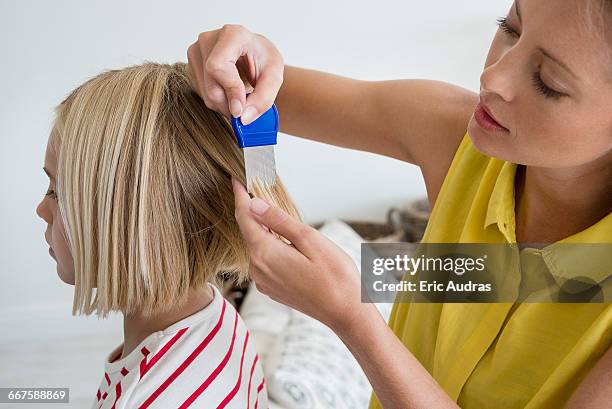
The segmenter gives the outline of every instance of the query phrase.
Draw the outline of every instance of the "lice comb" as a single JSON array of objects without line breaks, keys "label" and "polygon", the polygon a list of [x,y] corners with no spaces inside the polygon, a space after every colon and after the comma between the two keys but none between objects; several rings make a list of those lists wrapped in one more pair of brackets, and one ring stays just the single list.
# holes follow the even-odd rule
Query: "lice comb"
[{"label": "lice comb", "polygon": [[274,147],[277,142],[277,137],[279,121],[277,107],[273,104],[271,108],[265,112],[253,122],[247,125],[243,125],[240,119],[232,117],[231,124],[239,146],[243,151],[247,184],[247,191],[253,194],[255,186],[265,188],[272,187],[275,183],[276,178],[275,155]]}]

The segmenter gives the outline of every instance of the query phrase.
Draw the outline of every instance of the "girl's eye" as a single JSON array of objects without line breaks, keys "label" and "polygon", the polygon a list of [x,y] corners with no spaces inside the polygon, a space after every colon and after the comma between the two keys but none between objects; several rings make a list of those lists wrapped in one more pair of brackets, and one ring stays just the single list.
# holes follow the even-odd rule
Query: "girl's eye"
[{"label": "girl's eye", "polygon": [[45,195],[46,196],[48,196],[54,199],[58,198],[57,197],[56,194],[54,190],[50,189],[50,191],[49,189]]},{"label": "girl's eye", "polygon": [[547,86],[542,80],[539,72],[534,72],[532,76],[532,81],[537,90],[543,95],[548,98],[551,98],[558,99],[566,94],[564,94],[553,89]]},{"label": "girl's eye", "polygon": [[516,30],[515,30],[508,24],[507,17],[501,17],[496,20],[498,26],[506,33],[512,36],[516,36],[517,37],[519,36]]}]

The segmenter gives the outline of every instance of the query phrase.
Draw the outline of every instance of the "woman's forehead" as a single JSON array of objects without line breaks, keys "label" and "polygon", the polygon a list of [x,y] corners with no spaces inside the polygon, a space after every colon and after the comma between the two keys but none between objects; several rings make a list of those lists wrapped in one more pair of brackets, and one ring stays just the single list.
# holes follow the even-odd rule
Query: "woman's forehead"
[{"label": "woman's forehead", "polygon": [[612,16],[602,7],[596,6],[603,4],[604,0],[564,1],[552,0],[515,0],[515,7],[520,4],[522,14],[523,25],[530,26],[529,31],[537,31],[539,37],[536,41],[556,55],[583,81],[599,86],[612,80],[612,39],[606,29],[612,23]]}]

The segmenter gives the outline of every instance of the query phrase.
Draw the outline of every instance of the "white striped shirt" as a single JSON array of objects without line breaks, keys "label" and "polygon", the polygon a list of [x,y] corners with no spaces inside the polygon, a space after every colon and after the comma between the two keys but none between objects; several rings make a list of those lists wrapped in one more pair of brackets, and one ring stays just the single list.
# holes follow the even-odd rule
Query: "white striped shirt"
[{"label": "white striped shirt", "polygon": [[214,297],[210,304],[203,309],[161,331],[151,334],[124,358],[112,362],[121,352],[122,344],[110,354],[105,364],[105,372],[91,409],[148,408],[219,408],[268,409],[267,391],[261,365],[247,329],[234,307],[225,300],[217,288],[210,284],[214,292]]}]

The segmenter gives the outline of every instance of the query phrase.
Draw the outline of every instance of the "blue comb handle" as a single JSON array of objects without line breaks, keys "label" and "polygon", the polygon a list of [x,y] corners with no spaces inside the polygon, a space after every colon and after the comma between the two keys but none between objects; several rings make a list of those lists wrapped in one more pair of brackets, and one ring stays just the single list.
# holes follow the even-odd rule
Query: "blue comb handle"
[{"label": "blue comb handle", "polygon": [[275,145],[277,142],[278,124],[279,126],[278,112],[276,107],[273,103],[272,107],[251,123],[244,126],[239,118],[232,117],[231,121],[232,127],[236,136],[238,144],[240,148],[260,146],[271,145]]}]

